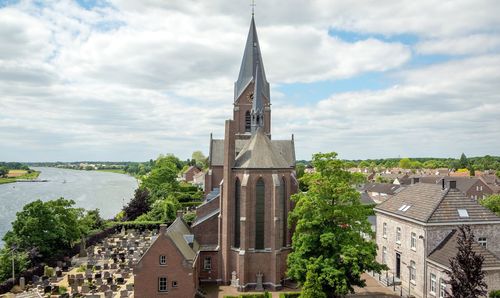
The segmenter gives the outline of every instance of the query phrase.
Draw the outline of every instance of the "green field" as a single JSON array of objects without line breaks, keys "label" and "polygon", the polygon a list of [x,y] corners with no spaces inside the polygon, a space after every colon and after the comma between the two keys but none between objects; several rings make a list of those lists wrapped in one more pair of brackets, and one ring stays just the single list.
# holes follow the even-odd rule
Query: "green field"
[{"label": "green field", "polygon": [[122,174],[128,174],[122,169],[100,169],[95,171],[104,172],[108,172]]},{"label": "green field", "polygon": [[15,175],[15,177],[10,177],[0,178],[0,184],[10,183],[14,183],[15,182],[19,179],[37,179],[40,173],[39,171],[34,171],[31,173],[26,172],[28,171],[20,170],[10,170],[9,173]]}]

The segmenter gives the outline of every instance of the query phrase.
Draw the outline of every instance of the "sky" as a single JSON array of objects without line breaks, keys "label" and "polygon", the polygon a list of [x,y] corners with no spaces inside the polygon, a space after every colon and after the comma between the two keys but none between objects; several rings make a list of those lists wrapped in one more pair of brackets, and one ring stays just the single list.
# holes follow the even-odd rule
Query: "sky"
[{"label": "sky", "polygon": [[[251,17],[250,0],[132,0],[24,1],[0,0],[0,161],[144,161],[170,152],[185,160],[196,150],[208,151],[210,132],[216,138],[223,138],[224,120],[232,118],[233,86],[238,74]],[[271,85],[272,139],[290,139],[294,133],[297,159],[310,159],[313,153],[335,151],[344,159],[400,157],[459,157],[462,152],[469,156],[500,155],[500,0],[455,1],[415,0],[390,1],[284,0],[262,1],[256,0],[255,19],[267,77]]]}]

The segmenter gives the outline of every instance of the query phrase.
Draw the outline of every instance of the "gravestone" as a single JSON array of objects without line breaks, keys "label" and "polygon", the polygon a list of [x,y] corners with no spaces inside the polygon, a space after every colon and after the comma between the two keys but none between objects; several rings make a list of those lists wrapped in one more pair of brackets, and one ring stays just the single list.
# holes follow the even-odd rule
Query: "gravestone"
[{"label": "gravestone", "polygon": [[89,292],[90,290],[89,286],[87,284],[83,284],[85,285],[82,285],[81,289],[81,293],[85,294]]},{"label": "gravestone", "polygon": [[85,239],[86,238],[82,236],[80,246],[80,250],[79,257],[87,257],[86,244]]},{"label": "gravestone", "polygon": [[107,298],[113,298],[113,292],[112,290],[108,290],[104,292],[104,297]]},{"label": "gravestone", "polygon": [[98,287],[99,292],[105,292],[109,290],[109,286],[107,285],[101,284],[103,285],[100,285],[99,289]]},{"label": "gravestone", "polygon": [[52,287],[50,285],[46,285],[44,288],[44,293],[46,294],[47,293],[51,293]]},{"label": "gravestone", "polygon": [[103,265],[103,269],[106,270],[110,269],[109,268],[109,264],[108,263],[104,263]]},{"label": "gravestone", "polygon": [[129,296],[128,293],[128,291],[126,290],[121,290],[120,293],[120,298],[125,298]]},{"label": "gravestone", "polygon": [[233,271],[231,274],[232,278],[231,279],[231,286],[233,287],[237,287],[239,286],[239,282],[237,278],[236,271]]},{"label": "gravestone", "polygon": [[75,283],[70,285],[72,295],[73,294],[79,293],[78,292],[78,284]]},{"label": "gravestone", "polygon": [[127,284],[126,285],[126,289],[129,291],[133,291],[134,289],[134,284],[129,284],[131,283]]},{"label": "gravestone", "polygon": [[26,289],[25,288],[25,279],[24,277],[20,277],[19,280],[19,285],[22,290]]}]

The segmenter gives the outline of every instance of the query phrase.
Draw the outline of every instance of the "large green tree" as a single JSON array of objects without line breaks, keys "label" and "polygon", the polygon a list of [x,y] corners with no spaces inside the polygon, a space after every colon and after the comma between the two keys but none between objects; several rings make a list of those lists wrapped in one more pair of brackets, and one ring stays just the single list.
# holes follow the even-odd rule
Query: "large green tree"
[{"label": "large green tree", "polygon": [[293,249],[288,258],[288,275],[300,283],[302,287],[302,297],[338,297],[353,292],[353,286],[365,287],[365,281],[361,278],[361,274],[366,271],[374,271],[379,272],[386,267],[375,261],[377,247],[374,241],[368,238],[374,235],[367,217],[373,213],[372,207],[361,204],[359,193],[352,187],[363,180],[362,175],[350,173],[346,168],[344,163],[336,158],[336,153],[314,154],[312,163],[317,172],[304,175],[300,182],[309,185],[308,191],[295,194],[292,199],[296,205],[289,218],[289,224],[296,226],[292,244]]},{"label": "large green tree", "polygon": [[405,169],[410,169],[412,166],[412,161],[408,158],[402,158],[399,162],[399,167]]},{"label": "large green tree", "polygon": [[493,212],[497,215],[500,216],[500,194],[494,194],[496,195],[491,195],[487,197],[484,199],[480,200],[480,204]]},{"label": "large green tree", "polygon": [[180,164],[181,168],[179,168],[177,163],[178,159],[170,154],[166,156],[161,156],[156,160],[154,165],[151,171],[142,181],[142,186],[148,189],[153,199],[163,198],[167,196],[170,192],[178,190],[179,184],[177,180],[179,171],[182,169],[182,164]]},{"label": "large green tree", "polygon": [[45,259],[58,254],[71,246],[75,243],[80,240],[82,233],[80,218],[82,214],[82,209],[73,207],[75,203],[71,200],[67,200],[63,198],[58,199],[45,202],[38,200],[32,202],[24,206],[22,210],[16,214],[16,218],[12,225],[12,230],[6,233],[4,239],[7,247],[16,247],[20,251],[29,251],[36,250],[41,258]]}]

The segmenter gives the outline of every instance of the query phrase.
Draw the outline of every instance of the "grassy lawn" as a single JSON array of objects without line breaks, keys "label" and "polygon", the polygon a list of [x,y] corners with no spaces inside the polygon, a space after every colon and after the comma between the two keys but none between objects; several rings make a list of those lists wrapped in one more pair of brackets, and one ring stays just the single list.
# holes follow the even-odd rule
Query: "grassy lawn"
[{"label": "grassy lawn", "polygon": [[104,172],[108,172],[120,174],[128,174],[122,169],[100,169],[95,171]]},{"label": "grassy lawn", "polygon": [[33,171],[32,173],[28,173],[28,171],[24,170],[9,170],[9,172],[5,178],[0,178],[0,184],[11,183],[16,182],[18,178],[19,179],[37,179],[40,173],[39,171]]}]

